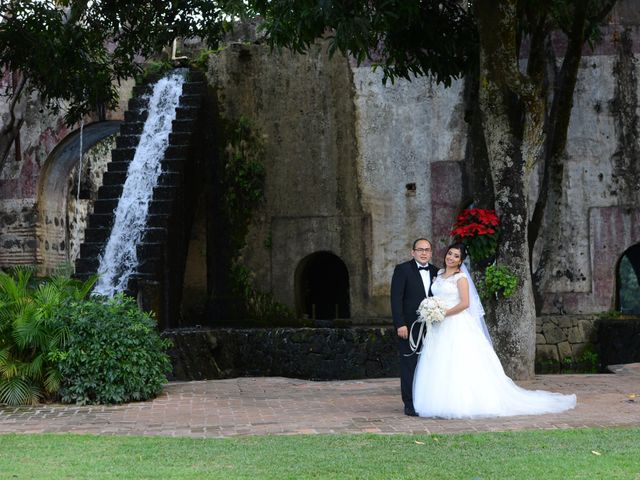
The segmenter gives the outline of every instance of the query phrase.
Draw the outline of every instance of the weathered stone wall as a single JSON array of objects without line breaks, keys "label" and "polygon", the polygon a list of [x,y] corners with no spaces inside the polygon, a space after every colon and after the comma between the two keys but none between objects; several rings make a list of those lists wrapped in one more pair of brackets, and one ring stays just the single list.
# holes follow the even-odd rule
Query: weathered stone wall
[{"label": "weathered stone wall", "polygon": [[[44,272],[49,272],[61,262],[66,262],[75,250],[69,250],[69,232],[66,215],[67,209],[58,204],[51,203],[51,190],[46,190],[47,175],[57,168],[49,157],[55,152],[65,148],[65,143],[77,133],[79,125],[68,127],[63,122],[64,107],[57,115],[45,107],[34,92],[16,105],[15,117],[22,121],[17,140],[13,143],[7,157],[0,165],[0,267],[19,265],[40,265]],[[120,108],[107,114],[106,122],[93,123],[97,119],[89,117],[85,119],[85,129],[90,130],[92,125],[121,119],[131,92],[132,82],[124,82],[119,88],[121,95]],[[74,165],[71,163],[64,175],[64,181],[55,187],[63,190],[57,192],[65,203],[70,186],[68,178]],[[0,121],[7,122],[10,115],[8,98],[4,98],[0,103]],[[89,152],[97,140],[87,141],[83,146],[89,161],[93,158]],[[0,88],[4,88],[11,79],[9,75],[3,75],[0,79]],[[42,207],[48,203],[52,210]],[[79,211],[87,210],[86,204]],[[113,130],[102,137],[112,134]],[[80,154],[75,159],[76,164]]]},{"label": "weathered stone wall", "polygon": [[[223,119],[246,118],[265,135],[267,179],[265,203],[252,227],[242,259],[255,273],[256,286],[275,295],[276,299],[292,307],[296,306],[295,271],[303,259],[314,252],[330,250],[344,261],[349,274],[352,317],[366,321],[390,315],[388,296],[389,282],[394,265],[409,258],[411,242],[418,236],[432,237],[432,164],[463,161],[466,142],[459,82],[448,90],[425,78],[383,86],[380,73],[372,72],[369,67],[354,67],[344,58],[337,55],[330,59],[323,47],[317,45],[308,56],[272,53],[265,45],[234,44],[210,58],[209,75]],[[459,190],[459,168],[455,167],[453,178],[444,167],[437,181],[453,179],[458,182],[437,191],[448,194]],[[447,239],[439,238],[439,245],[445,244]]]},{"label": "weathered stone wall", "polygon": [[[336,328],[192,329],[167,330],[162,334],[174,342],[170,354],[174,368],[173,377],[179,380],[195,380],[252,376],[280,376],[321,380],[389,377],[398,376],[399,368],[395,330],[390,326]],[[538,371],[556,372],[563,368],[592,368],[598,357],[586,357],[585,352],[598,352],[598,320],[595,316],[545,316],[537,319],[537,347],[536,364]],[[640,322],[636,322],[634,342],[639,340]],[[614,332],[611,342],[617,346],[622,340]]]},{"label": "weathered stone wall", "polygon": [[[435,249],[433,260],[436,265],[442,265],[443,248],[448,244],[448,227],[445,233],[437,227],[442,217],[451,214],[444,205],[452,203],[459,209],[461,201],[461,179],[457,165],[464,160],[467,140],[463,112],[462,82],[454,82],[451,88],[445,88],[428,78],[418,78],[412,81],[398,80],[393,84],[382,85],[382,72],[372,72],[370,67],[353,67],[358,149],[357,167],[363,207],[371,218],[372,236],[368,250],[371,267],[371,300],[380,314],[390,315],[388,295],[391,275],[395,265],[410,258],[411,245],[414,239],[423,236],[433,240]],[[453,216],[444,221],[450,226]]]},{"label": "weathered stone wall", "polygon": [[569,359],[573,362],[581,361],[586,352],[597,351],[598,339],[598,327],[599,317],[592,315],[547,315],[536,318],[536,365],[542,365],[547,364],[556,365]]},{"label": "weathered stone wall", "polygon": [[392,327],[359,327],[342,329],[322,328],[232,329],[193,329],[167,330],[162,334],[174,342],[170,354],[174,368],[173,377],[179,380],[195,380],[249,376],[280,376],[321,380],[389,377],[398,375],[399,368],[395,336]]},{"label": "weathered stone wall", "polygon": [[640,145],[639,116],[640,30],[627,22],[639,20],[637,12],[633,18],[625,9],[631,2],[621,2],[623,22],[613,25],[604,31],[604,41],[594,52],[584,56],[574,97],[574,107],[568,135],[567,160],[564,171],[563,188],[565,193],[561,201],[559,221],[546,227],[538,246],[550,245],[549,271],[545,275],[544,313],[559,314],[596,313],[616,308],[616,269],[620,258],[627,249],[640,241],[637,219],[640,196],[640,164],[639,159]]},{"label": "weathered stone wall", "polygon": [[[102,122],[83,129],[83,147],[82,168],[79,163],[80,134],[76,132],[67,136],[49,156],[40,176],[38,195],[36,233],[37,242],[36,261],[42,273],[51,273],[62,264],[72,264],[79,254],[80,245],[83,241],[88,215],[93,211],[93,202],[97,196],[98,189],[102,184],[102,176],[111,157],[111,150],[115,145],[115,136],[113,132],[117,131],[120,122]],[[80,168],[80,179],[77,178]]]},{"label": "weathered stone wall", "polygon": [[[465,206],[464,178],[467,143],[462,81],[445,88],[423,78],[383,85],[380,72],[372,72],[368,66],[357,67],[338,56],[329,61],[320,46],[308,56],[272,53],[263,45],[234,45],[212,58],[209,77],[216,90],[222,114],[230,119],[245,116],[255,121],[266,135],[268,153],[266,206],[254,224],[244,259],[255,273],[258,288],[273,292],[278,300],[295,307],[295,268],[306,255],[322,249],[332,251],[344,260],[350,274],[353,317],[384,318],[390,316],[388,301],[389,281],[394,265],[408,258],[411,241],[420,235],[434,239],[434,263],[441,264],[443,249],[449,240],[448,232],[458,211]],[[549,264],[553,267],[546,271],[543,314],[591,314],[614,308],[616,264],[626,249],[640,240],[636,219],[640,188],[637,181],[638,123],[638,31],[624,7],[616,17],[626,19],[604,30],[604,41],[596,50],[585,52],[574,99],[574,108],[569,134],[560,221],[546,227],[533,255],[535,268],[545,242],[551,244]],[[532,202],[537,194],[537,176],[532,177]],[[261,248],[267,238],[271,250]]]},{"label": "weathered stone wall", "polygon": [[272,292],[277,300],[295,308],[296,304],[295,271],[302,261],[314,252],[325,251],[335,254],[345,263],[351,282],[351,311],[354,316],[363,317],[376,313],[369,300],[369,263],[373,243],[370,232],[370,220],[361,203],[357,164],[359,158],[355,134],[356,119],[353,103],[353,82],[347,60],[339,55],[330,59],[324,48],[314,48],[309,55],[275,54],[265,45],[233,44],[210,58],[208,78],[215,90],[221,120],[248,119],[254,129],[265,137],[265,160],[266,172],[265,200],[258,213],[247,239],[247,247],[241,256],[254,273],[257,289]]}]

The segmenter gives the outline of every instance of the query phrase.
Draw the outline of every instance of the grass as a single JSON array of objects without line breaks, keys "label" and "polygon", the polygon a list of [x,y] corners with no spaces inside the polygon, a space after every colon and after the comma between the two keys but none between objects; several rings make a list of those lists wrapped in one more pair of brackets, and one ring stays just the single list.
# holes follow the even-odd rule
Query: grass
[{"label": "grass", "polygon": [[285,479],[529,479],[640,479],[640,429],[624,429],[620,428],[439,435],[337,435],[241,437],[222,439],[98,436],[66,434],[25,435],[21,434],[0,435],[0,478],[35,479],[41,478],[70,479]]}]

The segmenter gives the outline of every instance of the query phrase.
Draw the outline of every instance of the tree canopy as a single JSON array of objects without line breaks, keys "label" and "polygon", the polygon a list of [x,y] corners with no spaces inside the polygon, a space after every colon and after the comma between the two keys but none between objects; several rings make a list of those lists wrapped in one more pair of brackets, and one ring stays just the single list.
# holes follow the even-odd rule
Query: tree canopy
[{"label": "tree canopy", "polygon": [[241,0],[183,0],[177,1],[143,0],[0,0],[0,66],[3,71],[19,75],[14,81],[5,82],[6,94],[17,98],[25,91],[36,91],[47,105],[56,109],[64,102],[67,106],[66,116],[69,124],[99,107],[113,108],[118,100],[114,82],[130,77],[139,71],[141,59],[158,52],[176,37],[199,37],[211,44],[216,44],[228,28],[230,15],[243,4]]},{"label": "tree canopy", "polygon": [[431,75],[439,82],[449,85],[452,79],[460,78],[468,69],[476,55],[477,45],[477,35],[472,16],[459,0],[425,1],[388,0],[352,1],[311,0],[256,0],[248,3],[256,12],[264,17],[268,40],[273,45],[288,48],[300,53],[305,52],[316,39],[323,37],[330,39],[330,52],[340,51],[350,54],[360,63],[367,61],[383,70],[385,79],[405,78],[409,79],[413,76]]}]

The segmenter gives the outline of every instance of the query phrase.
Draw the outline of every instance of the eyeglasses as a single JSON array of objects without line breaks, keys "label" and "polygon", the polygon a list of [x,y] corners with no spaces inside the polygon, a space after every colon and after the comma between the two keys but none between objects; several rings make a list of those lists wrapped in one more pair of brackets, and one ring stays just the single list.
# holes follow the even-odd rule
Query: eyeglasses
[{"label": "eyeglasses", "polygon": [[431,251],[431,248],[415,248],[414,251],[421,253],[427,253]]}]

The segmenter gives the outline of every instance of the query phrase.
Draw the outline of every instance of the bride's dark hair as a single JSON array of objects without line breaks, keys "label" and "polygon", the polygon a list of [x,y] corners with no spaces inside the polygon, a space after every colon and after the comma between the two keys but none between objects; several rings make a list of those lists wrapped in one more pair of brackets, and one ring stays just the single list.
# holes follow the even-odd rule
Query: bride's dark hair
[{"label": "bride's dark hair", "polygon": [[[445,253],[444,260],[443,264],[445,265],[445,270],[446,268],[446,256],[451,249],[458,249],[460,252],[460,256],[461,264],[459,265],[463,265],[462,264],[466,258],[467,254],[466,248],[464,244],[457,242],[459,243],[454,243],[448,246]],[[458,266],[458,272],[460,272],[460,266]]]}]

